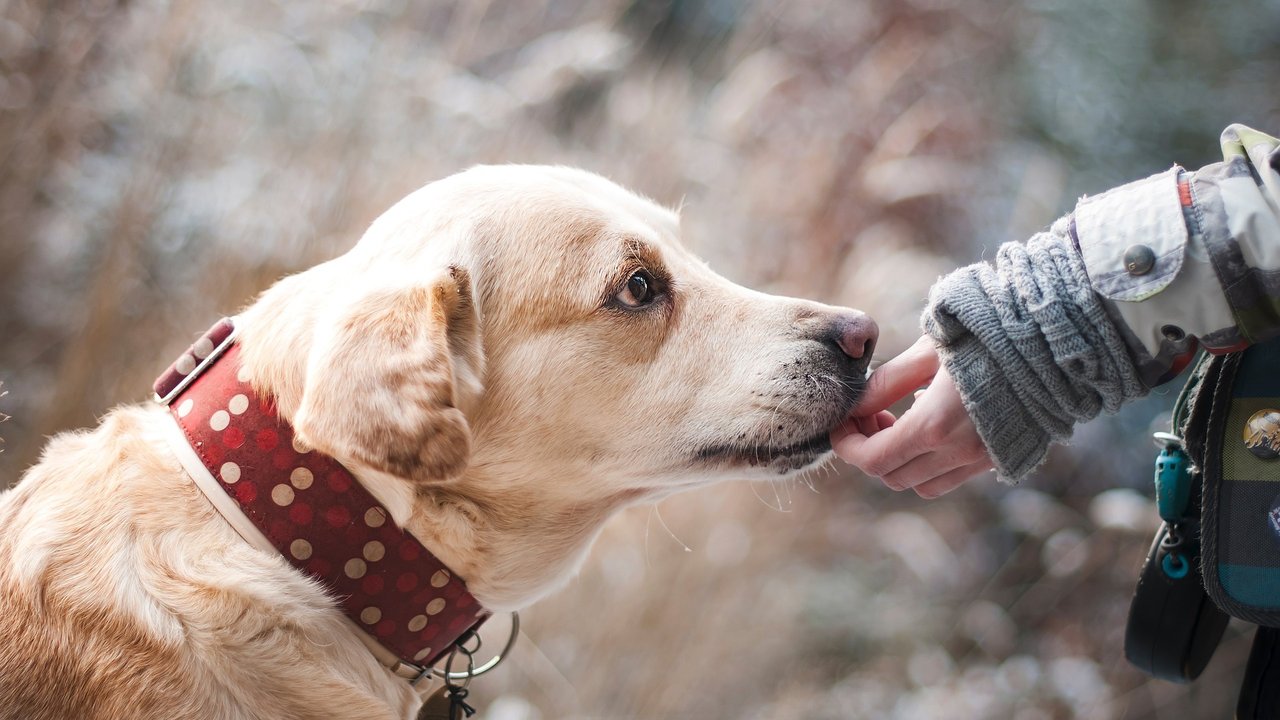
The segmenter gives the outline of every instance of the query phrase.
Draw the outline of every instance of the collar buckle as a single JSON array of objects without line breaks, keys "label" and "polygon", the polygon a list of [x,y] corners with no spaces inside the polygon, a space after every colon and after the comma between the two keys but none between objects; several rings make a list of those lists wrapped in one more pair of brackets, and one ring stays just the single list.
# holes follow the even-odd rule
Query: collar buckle
[{"label": "collar buckle", "polygon": [[154,401],[166,407],[226,351],[234,342],[238,334],[234,316],[223,319],[203,335],[184,352],[154,384]]}]

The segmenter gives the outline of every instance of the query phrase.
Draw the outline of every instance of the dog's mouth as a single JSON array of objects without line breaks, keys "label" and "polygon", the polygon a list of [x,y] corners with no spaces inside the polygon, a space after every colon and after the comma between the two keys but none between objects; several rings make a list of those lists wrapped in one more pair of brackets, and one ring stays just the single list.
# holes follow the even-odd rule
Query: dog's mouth
[{"label": "dog's mouth", "polygon": [[730,444],[714,445],[703,448],[694,455],[698,463],[731,466],[769,467],[781,473],[801,469],[819,460],[831,450],[829,431],[823,431],[802,441],[786,445],[738,445]]},{"label": "dog's mouth", "polygon": [[789,408],[780,414],[790,420],[780,420],[776,413],[768,424],[768,429],[760,428],[754,433],[740,435],[731,440],[713,440],[695,450],[691,458],[696,465],[723,469],[746,468],[764,468],[782,475],[807,468],[826,458],[832,450],[830,432],[844,420],[860,398],[865,388],[865,380],[845,377],[819,388],[819,392],[810,391],[801,401],[809,406],[801,410],[793,398]]}]

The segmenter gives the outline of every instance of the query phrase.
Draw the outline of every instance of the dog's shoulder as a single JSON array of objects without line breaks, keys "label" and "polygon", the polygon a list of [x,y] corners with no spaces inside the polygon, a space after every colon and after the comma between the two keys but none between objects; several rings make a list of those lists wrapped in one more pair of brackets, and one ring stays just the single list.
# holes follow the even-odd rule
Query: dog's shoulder
[{"label": "dog's shoulder", "polygon": [[[61,434],[50,441],[40,460],[15,487],[0,496],[0,718],[359,717],[385,717],[388,697],[407,707],[412,703],[410,686],[389,676],[343,624],[329,597],[277,556],[254,549],[234,532],[195,486],[170,448],[172,422],[160,408],[122,407],[110,412],[95,429]],[[371,696],[369,687],[383,690],[383,697]]]},{"label": "dog's shoulder", "polygon": [[[160,482],[176,468],[146,443],[156,422],[155,411],[123,407],[110,413],[95,430],[63,433],[50,440],[40,460],[15,487],[0,495],[0,619],[0,714],[0,718],[189,716],[193,689],[183,675],[173,671],[182,665],[180,633],[156,632],[155,623],[141,620],[126,598],[134,593],[137,570],[129,566],[143,508],[128,488],[145,473]],[[65,692],[69,681],[77,687],[77,692]]]}]

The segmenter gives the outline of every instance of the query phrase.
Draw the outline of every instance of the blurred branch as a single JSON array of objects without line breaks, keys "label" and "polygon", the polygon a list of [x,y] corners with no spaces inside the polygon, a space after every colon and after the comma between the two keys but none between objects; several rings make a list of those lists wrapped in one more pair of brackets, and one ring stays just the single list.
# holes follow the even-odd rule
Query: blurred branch
[{"label": "blurred branch", "polygon": [[[4,382],[0,380],[0,399],[3,399],[9,392],[3,389]],[[0,411],[0,423],[7,422],[10,418],[10,416]],[[4,438],[0,435],[0,452],[3,452]]]}]

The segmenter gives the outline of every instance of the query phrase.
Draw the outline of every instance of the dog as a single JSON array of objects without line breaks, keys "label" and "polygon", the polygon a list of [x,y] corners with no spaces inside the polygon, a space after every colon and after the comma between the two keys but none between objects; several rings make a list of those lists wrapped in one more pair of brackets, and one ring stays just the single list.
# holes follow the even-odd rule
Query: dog
[{"label": "dog", "polygon": [[[527,607],[562,586],[574,574],[605,521],[619,509],[725,479],[776,479],[816,466],[829,458],[829,432],[845,419],[861,391],[877,333],[874,321],[857,311],[755,292],[726,280],[681,246],[678,215],[587,171],[559,167],[483,165],[426,185],[379,217],[349,253],[277,282],[238,315],[236,344],[249,383],[292,428],[298,442],[341,463],[406,531],[456,574],[483,608],[496,613]],[[423,700],[417,690],[378,661],[323,588],[280,556],[247,543],[209,501],[167,443],[173,419],[153,405],[117,407],[93,430],[60,434],[0,505],[0,718],[412,718]]]}]

